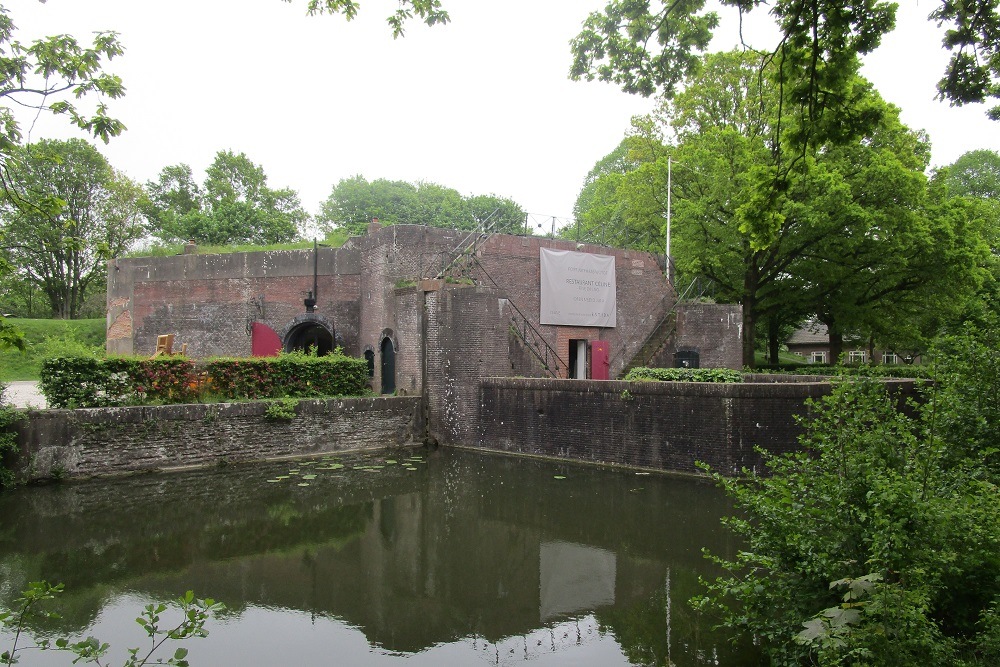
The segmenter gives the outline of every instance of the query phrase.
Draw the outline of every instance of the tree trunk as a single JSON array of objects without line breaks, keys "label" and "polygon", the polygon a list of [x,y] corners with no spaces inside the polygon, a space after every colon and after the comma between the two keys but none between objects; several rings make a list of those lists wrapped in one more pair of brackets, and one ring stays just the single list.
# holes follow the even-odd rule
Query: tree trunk
[{"label": "tree trunk", "polygon": [[779,364],[780,340],[780,323],[777,315],[771,315],[768,321],[768,360],[770,364],[775,365]]},{"label": "tree trunk", "polygon": [[843,334],[828,325],[829,339],[831,359],[830,358],[831,363],[839,363],[843,354]]}]

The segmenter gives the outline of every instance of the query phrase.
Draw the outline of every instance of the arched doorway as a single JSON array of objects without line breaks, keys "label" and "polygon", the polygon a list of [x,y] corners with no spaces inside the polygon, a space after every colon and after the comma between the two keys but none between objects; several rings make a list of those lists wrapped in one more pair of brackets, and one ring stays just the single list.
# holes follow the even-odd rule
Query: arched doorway
[{"label": "arched doorway", "polygon": [[380,347],[381,357],[381,394],[393,394],[396,390],[395,365],[395,349],[392,340],[387,336],[382,339]]},{"label": "arched doorway", "polygon": [[304,315],[296,318],[288,328],[283,337],[285,352],[303,352],[315,350],[317,355],[321,356],[332,353],[335,346],[333,328],[324,320],[317,316]]}]

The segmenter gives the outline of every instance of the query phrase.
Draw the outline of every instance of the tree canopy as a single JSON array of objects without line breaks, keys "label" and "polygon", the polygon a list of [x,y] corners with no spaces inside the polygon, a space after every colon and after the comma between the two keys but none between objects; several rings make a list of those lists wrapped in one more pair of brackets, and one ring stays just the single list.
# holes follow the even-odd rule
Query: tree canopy
[{"label": "tree canopy", "polygon": [[[440,0],[399,0],[397,9],[388,16],[386,20],[392,31],[393,36],[397,38],[404,35],[406,22],[416,17],[420,19],[428,26],[448,23],[450,19],[449,14],[443,8]],[[308,0],[307,9],[310,14],[321,14],[325,13],[342,14],[349,20],[355,19],[360,8],[360,3],[356,0]],[[288,3],[294,0],[283,0]]]},{"label": "tree canopy", "polygon": [[363,234],[369,222],[376,218],[384,225],[415,224],[446,228],[471,230],[483,225],[495,232],[506,233],[523,233],[526,213],[515,201],[494,195],[475,195],[465,198],[457,190],[428,182],[412,183],[379,179],[370,182],[359,175],[339,181],[323,205],[316,221],[328,228],[342,229],[353,235]]},{"label": "tree canopy", "polygon": [[157,180],[146,183],[149,198],[146,208],[152,234],[168,243],[189,240],[212,245],[256,244],[265,245],[290,241],[299,236],[308,215],[301,206],[297,193],[290,189],[271,189],[267,184],[267,177],[262,167],[254,163],[244,154],[226,150],[218,152],[213,162],[206,171],[206,178],[201,186],[195,181],[191,168],[186,163],[162,168]]},{"label": "tree canopy", "polygon": [[921,342],[937,323],[926,314],[952,315],[978,285],[987,253],[981,237],[981,219],[963,205],[929,191],[924,173],[929,152],[924,138],[900,124],[897,110],[880,99],[862,79],[854,79],[857,115],[873,113],[882,120],[863,137],[849,142],[827,142],[803,154],[774,150],[783,137],[777,131],[787,110],[772,79],[759,76],[759,61],[753,53],[733,52],[707,55],[699,65],[698,76],[650,117],[637,119],[634,131],[617,150],[600,162],[578,198],[577,214],[591,239],[601,225],[621,229],[603,234],[646,249],[661,250],[664,242],[668,159],[673,165],[673,259],[682,276],[705,276],[713,282],[715,298],[744,305],[744,363],[752,366],[759,325],[765,324],[776,347],[781,329],[813,313],[828,325],[835,348],[845,333],[877,336],[884,345]]},{"label": "tree canopy", "polygon": [[[39,38],[26,45],[15,38],[15,26],[8,10],[0,4],[0,166],[5,168],[7,160],[21,142],[23,132],[9,105],[66,116],[71,123],[105,142],[124,131],[124,124],[108,114],[106,99],[115,99],[124,95],[125,89],[120,78],[104,70],[105,63],[123,54],[124,50],[114,32],[96,33],[91,46],[83,45],[71,35],[61,35]],[[79,107],[80,101],[94,95],[99,100],[92,110]]]},{"label": "tree canopy", "polygon": [[0,211],[0,232],[4,238],[6,255],[20,281],[36,286],[48,299],[53,317],[78,318],[90,286],[103,286],[107,260],[121,254],[146,233],[140,208],[144,195],[141,187],[113,169],[93,145],[79,138],[66,141],[45,140],[16,149],[8,165],[8,181],[18,194],[4,198]]},{"label": "tree canopy", "polygon": [[[741,17],[766,5],[782,32],[779,43],[763,50],[768,60],[776,64],[771,73],[784,89],[786,102],[799,108],[805,118],[814,123],[842,105],[850,78],[858,71],[857,57],[874,51],[884,35],[894,29],[897,4],[885,1],[843,2],[836,0],[777,0],[771,4],[755,0],[720,0],[721,5],[738,8]],[[705,10],[705,0],[680,0],[669,2],[650,0],[611,0],[603,10],[591,13],[573,44],[572,78],[615,82],[628,92],[650,95],[658,91],[671,95],[696,66],[698,53],[705,50],[719,21],[717,13]],[[952,54],[938,85],[940,97],[956,105],[1000,99],[1000,12],[994,0],[940,0],[927,18],[947,28],[942,45]],[[992,119],[1000,118],[1000,105],[988,111]]]}]

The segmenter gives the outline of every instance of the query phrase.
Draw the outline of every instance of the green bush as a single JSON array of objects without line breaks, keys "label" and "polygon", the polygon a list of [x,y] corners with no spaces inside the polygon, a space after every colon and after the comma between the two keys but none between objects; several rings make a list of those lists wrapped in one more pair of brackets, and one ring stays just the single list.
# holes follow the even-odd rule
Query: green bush
[{"label": "green bush", "polygon": [[18,449],[14,427],[23,417],[21,413],[6,403],[4,396],[5,385],[0,384],[0,489],[14,485],[14,474],[8,464],[10,459],[17,453]]},{"label": "green bush", "polygon": [[216,359],[207,362],[204,373],[198,372],[193,361],[182,357],[160,357],[156,358],[67,356],[48,358],[42,365],[40,387],[52,408],[86,408],[110,406],[198,402],[210,398],[219,400],[362,395],[367,392],[367,365],[365,361],[338,353],[318,357],[296,352],[268,358]]},{"label": "green bush", "polygon": [[798,453],[768,457],[769,477],[749,474],[739,479],[713,476],[734,500],[738,513],[725,522],[745,543],[733,556],[713,558],[727,573],[707,584],[707,594],[694,602],[700,609],[720,612],[725,627],[754,639],[774,665],[860,665],[905,667],[931,665],[995,665],[1000,657],[1000,576],[1000,343],[997,332],[972,333],[943,340],[935,356],[933,382],[922,385],[920,399],[901,411],[900,398],[878,380],[865,378],[835,383],[832,394],[813,403]]},{"label": "green bush", "polygon": [[623,380],[630,381],[688,382],[735,383],[743,382],[743,376],[741,372],[729,369],[713,368],[700,369],[684,368],[633,368]]},{"label": "green bush", "polygon": [[314,356],[302,353],[283,354],[275,357],[240,359],[215,359],[208,362],[206,366],[213,392],[225,397],[251,399],[290,397],[346,396],[361,395],[367,392],[367,362],[363,359],[346,356],[339,352],[323,356]]},{"label": "green bush", "polygon": [[0,383],[18,380],[39,380],[42,361],[49,356],[103,356],[105,341],[105,319],[79,320],[25,319],[6,320],[24,333],[25,350],[0,348]]},{"label": "green bush", "polygon": [[115,357],[106,359],[82,356],[49,357],[42,364],[40,387],[51,408],[84,408],[155,403],[174,403],[189,402],[195,399],[196,378],[193,361],[184,358],[168,357],[157,358]]},{"label": "green bush", "polygon": [[932,372],[930,365],[861,364],[857,365],[807,364],[803,365],[782,365],[756,368],[752,372],[764,374],[782,374],[805,375],[883,377],[888,378],[929,378]]}]

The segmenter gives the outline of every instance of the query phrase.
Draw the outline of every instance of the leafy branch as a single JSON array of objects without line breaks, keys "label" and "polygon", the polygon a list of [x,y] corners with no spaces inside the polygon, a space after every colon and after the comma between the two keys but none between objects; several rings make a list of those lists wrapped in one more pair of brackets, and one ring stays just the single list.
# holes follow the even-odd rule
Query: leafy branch
[{"label": "leafy branch", "polygon": [[[225,605],[210,598],[197,599],[190,590],[175,601],[182,618],[169,629],[161,629],[161,615],[169,609],[165,603],[149,603],[135,620],[149,638],[148,650],[138,647],[128,649],[129,656],[122,667],[141,667],[145,665],[171,665],[175,667],[189,667],[186,648],[178,647],[170,658],[153,657],[167,641],[179,641],[208,635],[205,625],[209,619],[225,611]],[[18,646],[32,619],[46,619],[59,618],[56,613],[42,610],[43,603],[55,599],[64,589],[62,584],[53,585],[43,581],[30,583],[14,603],[15,610],[0,610],[0,627],[13,628],[14,638],[12,647],[0,655],[0,664],[9,666],[17,663],[21,652],[31,649],[65,651],[74,655],[73,664],[82,661],[105,667],[110,645],[92,636],[75,643],[64,636],[55,640],[39,639],[31,646]]]}]

